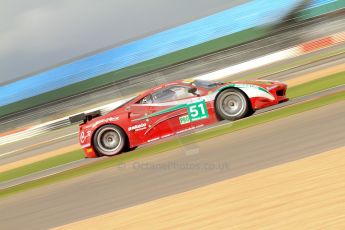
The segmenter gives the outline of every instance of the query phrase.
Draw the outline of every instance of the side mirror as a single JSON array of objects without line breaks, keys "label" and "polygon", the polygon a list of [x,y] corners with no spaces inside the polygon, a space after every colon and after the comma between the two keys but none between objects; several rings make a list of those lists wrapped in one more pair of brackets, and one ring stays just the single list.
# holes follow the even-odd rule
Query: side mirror
[{"label": "side mirror", "polygon": [[199,96],[199,94],[197,92],[197,88],[195,87],[190,88],[188,89],[188,93],[189,93]]}]

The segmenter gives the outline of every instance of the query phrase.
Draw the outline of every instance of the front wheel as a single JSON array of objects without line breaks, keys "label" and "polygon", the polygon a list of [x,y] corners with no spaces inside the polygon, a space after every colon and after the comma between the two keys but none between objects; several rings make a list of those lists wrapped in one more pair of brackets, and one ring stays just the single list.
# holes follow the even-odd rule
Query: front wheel
[{"label": "front wheel", "polygon": [[217,98],[216,103],[216,111],[220,118],[222,119],[231,120],[235,120],[240,119],[246,116],[250,108],[249,109],[249,104],[247,98],[242,91],[232,88],[231,89],[227,89],[221,92]]},{"label": "front wheel", "polygon": [[124,131],[119,127],[114,125],[104,125],[98,129],[93,137],[93,142],[95,150],[101,155],[108,156],[112,156],[118,154],[122,152],[125,146],[126,138]]}]

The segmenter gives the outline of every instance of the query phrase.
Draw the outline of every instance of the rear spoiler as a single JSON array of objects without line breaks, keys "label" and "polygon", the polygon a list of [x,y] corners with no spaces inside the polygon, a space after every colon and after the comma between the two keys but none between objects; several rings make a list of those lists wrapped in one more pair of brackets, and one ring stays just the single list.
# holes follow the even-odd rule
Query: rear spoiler
[{"label": "rear spoiler", "polygon": [[73,116],[69,117],[70,124],[71,123],[86,123],[86,122],[91,120],[96,117],[101,116],[101,110],[97,110],[89,113],[83,113],[77,114]]}]

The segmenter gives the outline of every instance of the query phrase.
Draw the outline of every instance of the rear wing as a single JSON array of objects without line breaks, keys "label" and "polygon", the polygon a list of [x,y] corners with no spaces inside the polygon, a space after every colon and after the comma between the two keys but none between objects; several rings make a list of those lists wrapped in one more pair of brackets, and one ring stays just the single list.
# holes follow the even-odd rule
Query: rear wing
[{"label": "rear wing", "polygon": [[101,110],[97,110],[89,113],[82,113],[74,115],[70,117],[69,118],[70,123],[86,123],[86,122],[91,120],[96,117],[101,116]]}]

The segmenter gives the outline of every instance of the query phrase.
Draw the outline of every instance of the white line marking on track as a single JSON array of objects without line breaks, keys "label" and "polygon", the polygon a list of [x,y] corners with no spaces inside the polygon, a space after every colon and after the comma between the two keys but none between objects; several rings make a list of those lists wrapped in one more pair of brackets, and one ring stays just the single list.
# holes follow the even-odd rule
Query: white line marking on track
[{"label": "white line marking on track", "polygon": [[[33,179],[22,182],[15,183],[9,186],[0,189],[5,189],[9,188],[25,183],[38,180],[43,178],[55,175],[65,171],[67,170],[64,168],[63,168],[59,170],[48,174],[37,177]],[[36,172],[32,174],[27,175],[27,176],[31,176],[35,174],[39,174],[53,170],[70,165],[76,164],[80,162],[85,161],[85,159],[82,159],[60,165],[40,171]],[[4,184],[8,184],[9,183],[14,182],[19,179],[23,178],[24,177],[20,177],[7,181],[5,181]],[[1,186],[1,182],[0,184]]]},{"label": "white line marking on track", "polygon": [[68,134],[55,138],[36,144],[26,147],[15,150],[1,154],[0,153],[0,157],[6,156],[17,152],[22,151],[31,147],[37,146],[43,144],[49,143],[54,141],[57,140],[70,136],[77,134],[78,134],[78,132],[75,132]]}]

